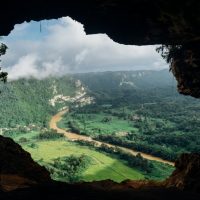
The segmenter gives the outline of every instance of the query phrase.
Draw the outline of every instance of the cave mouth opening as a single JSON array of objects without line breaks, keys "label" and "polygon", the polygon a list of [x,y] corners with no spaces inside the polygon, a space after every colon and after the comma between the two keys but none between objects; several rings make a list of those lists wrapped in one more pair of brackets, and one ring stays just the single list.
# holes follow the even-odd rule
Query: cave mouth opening
[{"label": "cave mouth opening", "polygon": [[110,179],[119,183],[127,179],[138,180],[163,180],[169,176],[174,169],[173,164],[178,155],[184,152],[199,152],[199,142],[198,135],[200,114],[196,108],[200,107],[200,103],[195,99],[179,95],[176,90],[176,82],[170,74],[164,61],[155,51],[157,46],[139,46],[123,45],[113,42],[106,34],[86,35],[83,25],[67,17],[58,20],[24,23],[16,26],[8,37],[3,38],[2,42],[6,43],[9,48],[1,63],[9,73],[7,85],[1,85],[2,96],[0,98],[5,102],[5,107],[11,105],[11,110],[16,109],[14,115],[5,121],[6,115],[10,117],[10,110],[1,117],[1,135],[12,138],[31,154],[34,160],[48,169],[53,179],[66,182],[92,181]]}]

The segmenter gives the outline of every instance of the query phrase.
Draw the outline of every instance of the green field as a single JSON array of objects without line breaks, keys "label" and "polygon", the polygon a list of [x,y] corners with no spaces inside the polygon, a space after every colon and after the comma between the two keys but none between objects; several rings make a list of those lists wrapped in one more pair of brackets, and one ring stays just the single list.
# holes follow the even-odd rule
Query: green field
[{"label": "green field", "polygon": [[[94,150],[89,148],[89,147],[77,145],[76,143],[71,142],[64,138],[55,140],[44,140],[40,141],[36,139],[38,132],[36,131],[26,133],[14,132],[8,136],[11,137],[17,142],[20,143],[25,150],[29,152],[34,160],[45,166],[53,162],[53,160],[60,157],[64,157],[68,156],[73,155],[79,156],[84,154],[90,157],[92,161],[87,169],[83,172],[81,180],[85,181],[89,181],[110,179],[117,182],[120,182],[127,179],[132,179],[136,180],[145,178],[143,174],[138,170],[127,166],[120,160],[116,158],[111,157],[103,153]],[[19,142],[21,138],[26,138],[27,141],[23,142]],[[64,181],[66,180],[61,180]]]},{"label": "green field", "polygon": [[102,180],[109,179],[113,180],[117,182],[120,182],[126,179],[144,179],[144,175],[139,172],[139,171],[135,169],[131,169],[131,168],[125,165],[119,160],[108,156],[102,153],[92,150],[87,147],[79,146],[70,142],[63,140],[58,140],[54,141],[45,141],[37,142],[36,148],[32,148],[27,144],[23,146],[26,151],[30,152],[34,160],[38,161],[42,161],[46,163],[52,162],[53,159],[60,157],[68,156],[72,155],[80,155],[84,154],[90,157],[92,161],[88,169],[85,170],[82,177],[84,181]]},{"label": "green field", "polygon": [[[70,114],[66,114],[64,118],[58,124],[59,128],[64,128],[68,127],[67,122],[72,121],[81,131],[82,132],[88,135],[108,134],[111,134],[121,132],[127,132],[136,131],[137,129],[133,127],[133,125],[127,120],[119,119],[118,117],[103,113],[100,113],[96,114],[84,114],[86,115],[81,114],[77,114],[74,116]],[[110,120],[106,122],[105,121],[106,119]]]},{"label": "green field", "polygon": [[[86,168],[81,174],[79,181],[94,181],[109,179],[118,182],[129,179],[135,180],[146,179],[162,180],[170,175],[174,168],[164,164],[156,162],[152,162],[153,166],[151,173],[147,173],[143,170],[137,167],[130,167],[126,161],[114,155],[104,152],[98,150],[86,145],[81,145],[77,143],[69,141],[64,137],[55,139],[42,139],[37,137],[41,134],[43,135],[43,130],[39,131],[36,130],[28,132],[21,132],[18,130],[14,131],[8,131],[3,135],[5,136],[13,138],[16,142],[20,144],[25,150],[29,152],[34,160],[40,164],[47,167],[47,170],[53,164],[55,159],[73,156],[79,156],[85,155],[90,158],[90,162]],[[52,178],[58,180],[62,181],[66,181],[66,179],[60,176],[58,176],[52,173]],[[57,133],[54,134],[58,135]]]},{"label": "green field", "polygon": [[[191,152],[199,152],[199,129],[200,131],[199,120],[198,103],[194,102],[192,106],[188,104],[192,104],[192,99],[181,99],[181,97],[177,97],[176,101],[169,102],[167,99],[161,99],[162,101],[155,103],[151,103],[137,104],[131,103],[122,106],[118,105],[107,107],[95,104],[86,106],[81,108],[70,108],[69,113],[66,113],[58,126],[79,134],[90,136],[97,140],[109,143],[117,146],[121,146],[162,158],[162,159],[174,162],[182,153]],[[188,105],[188,109],[184,107]]]}]

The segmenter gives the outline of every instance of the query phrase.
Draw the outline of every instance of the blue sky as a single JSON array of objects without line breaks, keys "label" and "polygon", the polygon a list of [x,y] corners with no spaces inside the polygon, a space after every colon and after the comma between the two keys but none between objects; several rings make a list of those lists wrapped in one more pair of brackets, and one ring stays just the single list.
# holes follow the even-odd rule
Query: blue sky
[{"label": "blue sky", "polygon": [[41,22],[41,32],[40,29],[40,22],[36,22],[32,21],[28,23],[26,22],[15,26],[13,31],[8,36],[3,38],[2,42],[6,43],[9,48],[8,52],[2,59],[2,64],[9,73],[9,79],[17,79],[23,77],[30,77],[43,78],[54,75],[61,76],[65,74],[72,73],[99,71],[139,70],[149,69],[154,70],[167,68],[166,64],[159,54],[155,50],[156,46],[137,46],[125,45],[116,43],[105,34],[86,35],[83,25],[76,21],[68,17],[64,17],[57,20],[45,20]]},{"label": "blue sky", "polygon": [[9,36],[3,38],[3,40],[7,43],[13,42],[17,40],[33,40],[31,41],[41,40],[46,36],[49,34],[48,27],[53,25],[59,23],[59,20],[44,20],[40,22],[33,21],[27,22],[22,23],[24,24],[19,24],[15,25],[14,30],[13,29],[9,35]]}]

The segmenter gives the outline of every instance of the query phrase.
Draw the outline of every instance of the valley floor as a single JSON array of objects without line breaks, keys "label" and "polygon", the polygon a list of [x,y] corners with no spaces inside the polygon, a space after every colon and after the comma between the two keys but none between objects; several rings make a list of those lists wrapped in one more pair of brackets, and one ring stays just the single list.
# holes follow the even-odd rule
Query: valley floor
[{"label": "valley floor", "polygon": [[[142,154],[142,156],[154,161],[156,166],[153,172],[149,174],[143,170],[133,166],[129,166],[126,161],[114,155],[105,152],[99,151],[95,149],[90,146],[84,145],[79,145],[75,140],[82,140],[93,141],[91,137],[68,132],[63,129],[57,127],[57,123],[61,120],[63,115],[67,111],[63,111],[53,116],[50,122],[50,128],[57,131],[54,136],[58,137],[60,133],[64,134],[64,137],[59,138],[43,138],[45,135],[45,130],[36,130],[25,132],[21,131],[15,132],[12,131],[6,135],[14,139],[18,143],[27,151],[31,154],[32,158],[41,165],[45,166],[51,172],[51,167],[55,160],[59,158],[69,157],[73,155],[79,157],[83,155],[89,157],[90,161],[89,165],[87,166],[81,174],[78,181],[84,181],[88,182],[95,181],[105,180],[109,179],[119,183],[125,180],[142,180],[149,179],[162,180],[170,175],[174,168],[172,167],[173,163],[154,157],[150,155]],[[55,173],[51,173],[52,179],[65,182],[69,181],[65,178]],[[132,150],[120,147],[124,151],[134,156],[138,153]],[[94,141],[101,145],[107,145],[112,148],[115,145],[111,145],[104,142]],[[47,130],[46,131],[51,134],[51,131]]]},{"label": "valley floor", "polygon": [[[82,175],[82,181],[93,181],[109,179],[113,180],[117,182],[120,182],[127,179],[133,179],[137,180],[140,179],[144,179],[144,175],[136,169],[131,168],[122,163],[120,160],[110,157],[102,153],[93,150],[87,147],[80,146],[68,141],[60,139],[62,140],[50,141],[45,141],[37,142],[37,148],[32,148],[28,145],[25,145],[24,148],[26,151],[30,152],[34,160],[38,161],[40,163],[45,165],[45,163],[51,163],[55,158],[73,155],[79,156],[84,155],[90,156],[91,160],[90,166],[86,169]],[[66,181],[63,178],[62,181]]]},{"label": "valley floor", "polygon": [[[62,111],[53,116],[50,122],[50,128],[55,130],[59,133],[63,133],[69,139],[73,141],[74,140],[80,140],[93,141],[97,143],[99,145],[103,145],[101,144],[107,145],[111,147],[115,147],[115,145],[112,145],[107,143],[94,140],[90,137],[89,136],[85,136],[78,134],[67,131],[58,127],[57,128],[57,123],[61,120],[63,115],[67,112],[69,111],[67,110],[63,110],[65,111]],[[131,149],[126,148],[117,146],[117,147],[122,149],[124,151],[130,153],[135,156],[136,155],[139,153],[142,154],[140,155],[146,159],[160,162],[174,166],[174,163],[160,158],[155,156],[149,155],[151,154],[146,154],[142,152],[135,151]]]}]

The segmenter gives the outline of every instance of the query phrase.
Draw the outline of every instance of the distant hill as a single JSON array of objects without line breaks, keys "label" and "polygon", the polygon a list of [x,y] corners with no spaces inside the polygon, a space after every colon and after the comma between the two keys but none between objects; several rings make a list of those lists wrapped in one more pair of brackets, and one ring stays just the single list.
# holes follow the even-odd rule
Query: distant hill
[{"label": "distant hill", "polygon": [[151,102],[160,101],[164,98],[174,99],[175,98],[189,98],[178,94],[176,87],[176,82],[173,77],[171,73],[167,70],[156,71],[146,70],[141,71],[128,71],[106,72],[98,72],[94,73],[76,74],[72,76],[76,79],[79,79],[87,88],[90,91],[91,95],[95,97],[97,103],[108,103],[115,104],[132,103]]},{"label": "distant hill", "polygon": [[1,83],[0,88],[1,93],[0,96],[0,127],[14,127],[17,125],[26,125],[32,123],[47,127],[50,116],[58,111],[68,105],[85,105],[94,102],[97,104],[103,104],[108,103],[114,105],[118,105],[134,103],[149,102],[161,101],[166,98],[171,99],[177,98],[181,99],[192,99],[187,97],[179,95],[176,91],[175,81],[173,79],[171,74],[166,70],[160,71],[138,71],[104,72],[74,74],[58,78],[50,77],[42,80],[32,79],[22,79],[15,81],[9,82],[5,84]]},{"label": "distant hill", "polygon": [[159,88],[175,85],[172,74],[167,70],[156,71],[148,70],[143,70],[141,71],[127,71],[105,72],[95,72],[89,73],[75,74],[73,77],[77,78],[75,79],[80,79],[84,84],[88,86],[88,88],[94,91],[97,91],[102,90],[107,91],[114,90],[122,88],[143,89],[148,89]]},{"label": "distant hill", "polygon": [[41,126],[47,126],[48,120],[52,114],[56,113],[60,109],[61,109],[68,104],[74,101],[79,101],[75,98],[82,96],[82,97],[86,95],[84,89],[79,83],[71,77],[66,76],[59,78],[47,78],[42,80],[32,79],[22,79],[4,84],[1,84],[0,87],[1,94],[0,95],[0,127],[14,127],[17,125],[26,125],[32,123],[37,124]]}]

